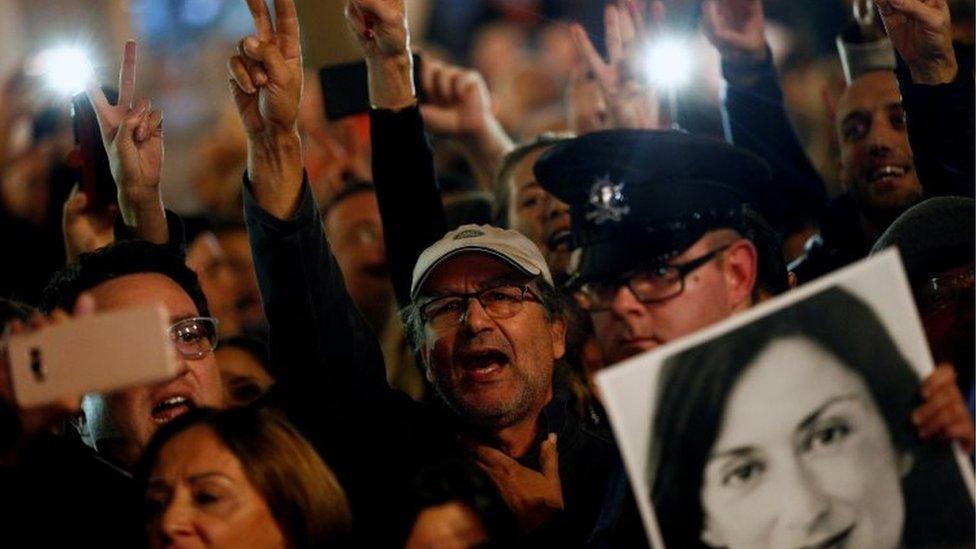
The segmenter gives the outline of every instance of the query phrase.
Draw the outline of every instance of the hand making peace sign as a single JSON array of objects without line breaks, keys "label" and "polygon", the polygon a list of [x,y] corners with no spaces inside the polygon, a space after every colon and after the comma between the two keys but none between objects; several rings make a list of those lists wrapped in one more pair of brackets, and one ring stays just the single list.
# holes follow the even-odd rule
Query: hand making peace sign
[{"label": "hand making peace sign", "polygon": [[246,37],[238,43],[238,54],[229,59],[228,66],[232,82],[231,87],[236,104],[248,135],[284,133],[290,133],[296,131],[298,111],[303,82],[302,61],[298,17],[293,0],[274,0],[275,18],[274,23],[264,0],[246,0],[255,24],[256,35]]},{"label": "hand making peace sign", "polygon": [[95,82],[90,82],[86,91],[95,111],[101,131],[103,142],[109,158],[112,175],[121,193],[140,198],[146,196],[158,196],[163,153],[162,111],[152,109],[151,102],[143,97],[134,102],[136,80],[135,73],[137,46],[136,41],[130,40],[124,45],[124,55],[119,77],[119,97],[115,105],[110,104],[102,90]]},{"label": "hand making peace sign", "polygon": [[152,109],[151,102],[145,98],[140,98],[134,102],[136,82],[135,71],[137,52],[137,43],[130,39],[124,46],[124,55],[119,77],[119,97],[115,105],[110,104],[100,87],[94,81],[87,83],[86,92],[94,108],[109,161],[111,173],[118,189],[119,210],[126,224],[135,229],[137,235],[152,242],[165,243],[168,239],[168,228],[160,194],[160,178],[164,154],[162,120],[162,111]]}]

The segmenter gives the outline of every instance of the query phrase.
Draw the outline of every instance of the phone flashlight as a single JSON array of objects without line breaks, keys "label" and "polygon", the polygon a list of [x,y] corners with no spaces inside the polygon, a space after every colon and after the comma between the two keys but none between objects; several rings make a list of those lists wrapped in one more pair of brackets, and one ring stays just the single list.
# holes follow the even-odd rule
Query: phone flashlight
[{"label": "phone flashlight", "polygon": [[42,77],[47,87],[58,94],[71,96],[84,91],[86,85],[94,76],[94,68],[86,51],[79,47],[67,46],[60,46],[45,50],[39,53],[34,60],[32,72]]},{"label": "phone flashlight", "polygon": [[680,88],[687,84],[691,76],[693,65],[693,61],[687,42],[674,37],[663,37],[648,46],[644,56],[644,69],[649,80],[659,87],[671,91]]}]

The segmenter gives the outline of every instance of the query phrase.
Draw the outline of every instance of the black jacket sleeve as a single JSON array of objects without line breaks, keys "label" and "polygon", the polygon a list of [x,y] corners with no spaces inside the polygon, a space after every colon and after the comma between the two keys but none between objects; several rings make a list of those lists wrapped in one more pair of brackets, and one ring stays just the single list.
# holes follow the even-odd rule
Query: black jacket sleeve
[{"label": "black jacket sleeve", "polygon": [[726,139],[737,146],[745,148],[764,159],[772,167],[775,189],[772,198],[772,212],[764,211],[775,225],[781,225],[784,220],[792,218],[796,213],[817,217],[822,214],[828,200],[825,187],[818,173],[806,155],[788,119],[771,53],[767,52],[766,60],[761,62],[749,61],[722,61],[722,70],[726,83],[722,104],[723,123]]},{"label": "black jacket sleeve", "polygon": [[916,171],[928,196],[952,195],[973,197],[976,192],[976,166],[974,162],[976,134],[976,112],[974,108],[974,80],[972,76],[972,68],[960,63],[959,72],[954,82],[935,86],[913,84],[908,67],[899,56],[896,72],[906,115],[909,141],[913,152]]},{"label": "black jacket sleeve", "polygon": [[259,207],[246,181],[244,188],[245,219],[253,254],[256,273],[269,326],[271,360],[276,368],[278,399],[292,421],[305,431],[326,428],[326,416],[336,421],[335,415],[354,414],[359,409],[375,405],[391,391],[386,381],[383,357],[377,339],[348,295],[340,269],[329,248],[308,181],[303,182],[303,195],[297,212],[288,220],[277,219]]},{"label": "black jacket sleeve", "polygon": [[373,174],[384,231],[387,257],[398,304],[402,307],[410,302],[410,286],[413,268],[422,251],[442,237],[446,231],[446,223],[439,189],[437,185],[432,151],[425,134],[419,107],[415,106],[398,111],[375,109],[370,111]]}]

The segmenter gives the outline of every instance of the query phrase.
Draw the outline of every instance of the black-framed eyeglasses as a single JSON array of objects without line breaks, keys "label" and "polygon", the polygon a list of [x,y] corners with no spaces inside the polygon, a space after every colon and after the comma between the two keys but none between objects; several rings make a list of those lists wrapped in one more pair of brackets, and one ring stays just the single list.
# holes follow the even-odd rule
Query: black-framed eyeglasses
[{"label": "black-framed eyeglasses", "polygon": [[421,316],[428,327],[436,331],[451,329],[462,324],[466,319],[470,309],[470,300],[476,299],[489,316],[494,319],[504,319],[512,317],[522,310],[525,300],[539,300],[529,285],[501,285],[476,292],[446,295],[431,300],[420,306]]},{"label": "black-framed eyeglasses", "polygon": [[217,348],[218,342],[217,328],[218,322],[216,318],[210,317],[191,317],[176,322],[169,329],[169,335],[179,353],[185,358],[191,360],[198,360],[213,352]]},{"label": "black-framed eyeglasses", "polygon": [[609,282],[587,282],[580,287],[581,306],[587,311],[605,311],[610,309],[619,288],[624,285],[640,303],[650,304],[666,301],[681,294],[685,287],[685,278],[691,273],[715,258],[732,244],[728,244],[714,249],[698,257],[681,264],[665,264],[649,268],[645,267],[640,268]]}]

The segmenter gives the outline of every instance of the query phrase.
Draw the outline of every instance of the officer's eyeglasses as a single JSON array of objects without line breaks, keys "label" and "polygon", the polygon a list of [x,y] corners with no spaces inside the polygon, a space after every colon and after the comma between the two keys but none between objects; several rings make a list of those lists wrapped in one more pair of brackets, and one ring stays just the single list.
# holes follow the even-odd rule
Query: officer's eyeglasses
[{"label": "officer's eyeglasses", "polygon": [[732,245],[728,244],[717,248],[689,261],[680,264],[660,265],[655,267],[638,269],[609,282],[589,282],[582,285],[579,292],[580,304],[584,309],[592,312],[609,310],[620,287],[625,285],[639,302],[649,304],[666,301],[681,294],[685,287],[685,278],[691,273],[716,257]]},{"label": "officer's eyeglasses", "polygon": [[216,348],[218,343],[217,328],[217,319],[212,317],[194,317],[181,320],[173,324],[169,329],[169,335],[179,353],[188,360],[195,360],[200,359],[213,352]]},{"label": "officer's eyeglasses", "polygon": [[490,318],[498,320],[510,318],[517,314],[521,311],[526,300],[538,301],[538,298],[528,285],[501,285],[477,292],[446,295],[427,302],[420,307],[421,316],[428,327],[436,331],[441,331],[450,329],[460,325],[466,320],[470,310],[470,301],[475,298]]}]

